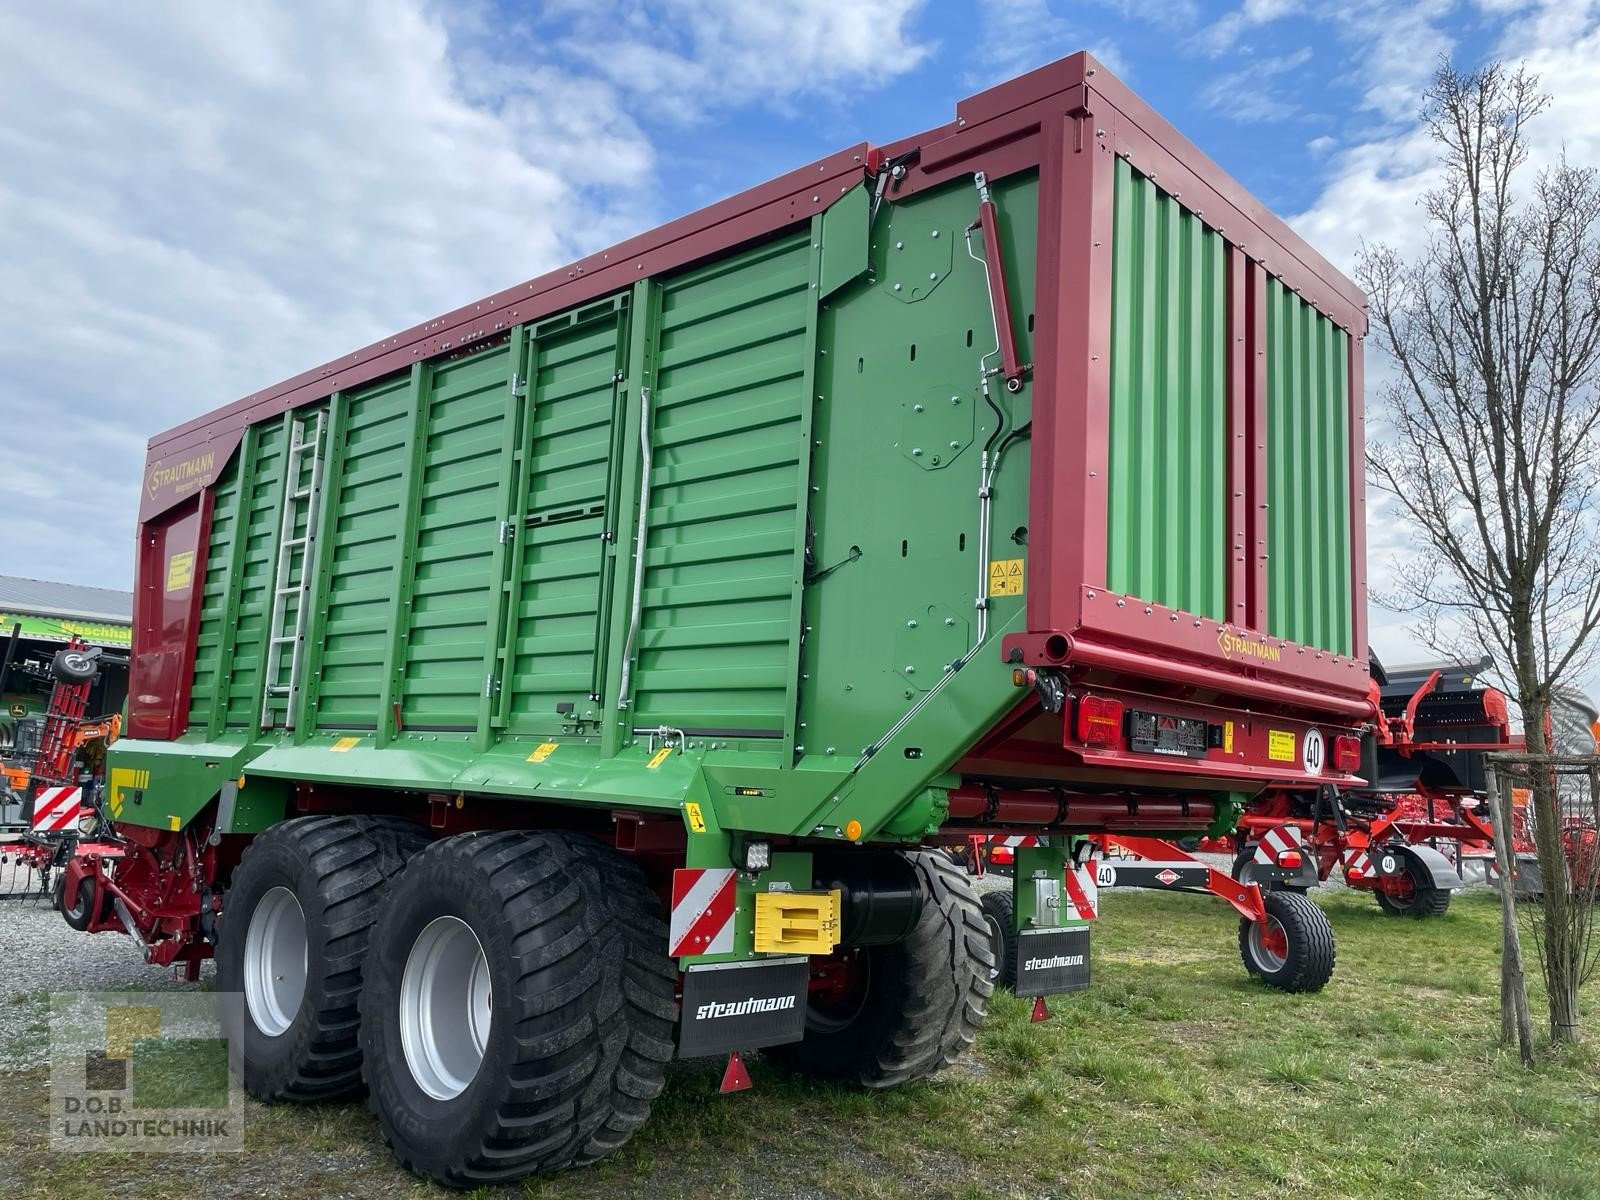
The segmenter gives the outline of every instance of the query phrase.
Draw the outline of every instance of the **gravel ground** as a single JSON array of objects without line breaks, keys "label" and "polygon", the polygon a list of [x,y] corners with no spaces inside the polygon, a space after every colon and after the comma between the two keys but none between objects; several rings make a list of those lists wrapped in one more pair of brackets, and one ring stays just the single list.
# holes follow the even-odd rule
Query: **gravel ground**
[{"label": "gravel ground", "polygon": [[49,1055],[45,1032],[49,993],[65,991],[179,990],[204,986],[215,970],[210,962],[203,964],[201,985],[180,981],[173,970],[146,965],[139,947],[128,937],[115,934],[83,934],[68,927],[59,913],[42,900],[0,900],[0,1070],[25,1070],[44,1066]]}]

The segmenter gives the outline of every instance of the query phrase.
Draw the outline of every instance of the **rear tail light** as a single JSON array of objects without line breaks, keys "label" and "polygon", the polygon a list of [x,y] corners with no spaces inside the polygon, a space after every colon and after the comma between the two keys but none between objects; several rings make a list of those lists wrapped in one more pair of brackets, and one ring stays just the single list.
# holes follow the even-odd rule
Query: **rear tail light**
[{"label": "rear tail light", "polygon": [[1085,695],[1078,702],[1076,728],[1078,740],[1088,745],[1111,746],[1119,744],[1121,739],[1124,709],[1121,700]]},{"label": "rear tail light", "polygon": [[1009,865],[1013,863],[1015,856],[1013,850],[1007,846],[996,846],[990,850],[990,861],[997,865]]},{"label": "rear tail light", "polygon": [[1290,849],[1282,851],[1278,856],[1277,862],[1280,867],[1287,869],[1298,869],[1302,864],[1302,854],[1297,850]]},{"label": "rear tail light", "polygon": [[1360,737],[1349,735],[1340,735],[1333,739],[1332,763],[1336,771],[1348,774],[1357,772],[1360,768],[1362,759],[1362,745]]}]

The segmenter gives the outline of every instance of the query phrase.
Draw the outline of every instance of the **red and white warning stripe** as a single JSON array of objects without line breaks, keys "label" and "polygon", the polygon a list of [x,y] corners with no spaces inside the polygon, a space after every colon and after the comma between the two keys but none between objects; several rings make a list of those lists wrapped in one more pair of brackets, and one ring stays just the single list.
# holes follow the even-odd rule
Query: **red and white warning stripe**
[{"label": "red and white warning stripe", "polygon": [[1258,844],[1254,856],[1254,862],[1265,865],[1275,865],[1283,852],[1297,850],[1303,845],[1304,833],[1296,824],[1268,829]]},{"label": "red and white warning stripe", "polygon": [[72,827],[79,820],[82,810],[82,789],[78,787],[56,787],[42,789],[35,798],[31,826],[37,832],[56,832]]},{"label": "red and white warning stripe", "polygon": [[993,839],[994,843],[1010,848],[1034,847],[1040,844],[1040,838],[1036,835],[1017,835]]},{"label": "red and white warning stripe", "polygon": [[1347,848],[1341,852],[1341,859],[1347,879],[1363,879],[1372,873],[1370,859],[1364,851],[1352,848]]},{"label": "red and white warning stripe", "polygon": [[669,952],[672,956],[698,955],[731,952],[734,947],[734,922],[736,902],[736,871],[731,868],[700,869],[688,868],[674,870],[670,921]]},{"label": "red and white warning stripe", "polygon": [[1080,920],[1096,920],[1098,913],[1098,882],[1097,877],[1098,863],[1092,859],[1084,865],[1076,867],[1068,864],[1065,874],[1065,885],[1067,896]]}]

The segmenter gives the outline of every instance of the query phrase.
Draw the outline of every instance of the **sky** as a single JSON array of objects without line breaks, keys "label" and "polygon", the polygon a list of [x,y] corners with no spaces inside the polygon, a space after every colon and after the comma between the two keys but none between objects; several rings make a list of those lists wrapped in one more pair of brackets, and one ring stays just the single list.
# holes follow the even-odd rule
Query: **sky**
[{"label": "sky", "polygon": [[[649,1],[352,0],[348,3],[0,0],[0,445],[0,573],[119,588],[131,587],[135,509],[149,436],[385,335],[571,260],[859,140],[884,142],[949,120],[961,97],[1085,47],[1347,272],[1364,238],[1414,249],[1422,235],[1414,198],[1430,181],[1432,152],[1416,121],[1419,91],[1442,53],[1471,66],[1491,55],[1530,63],[1556,101],[1534,130],[1537,153],[1600,163],[1600,2],[1503,0],[1201,3],[1197,0],[657,0]],[[1407,547],[1403,530],[1376,501],[1369,529],[1370,579],[1380,588]],[[1402,617],[1373,608],[1373,645],[1389,661],[1425,658]],[[1368,385],[1384,371],[1369,353]]]}]

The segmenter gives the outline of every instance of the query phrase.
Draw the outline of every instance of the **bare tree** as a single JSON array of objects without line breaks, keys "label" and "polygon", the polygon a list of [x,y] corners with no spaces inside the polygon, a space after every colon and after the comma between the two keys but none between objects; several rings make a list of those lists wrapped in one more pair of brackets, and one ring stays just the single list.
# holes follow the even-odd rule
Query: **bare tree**
[{"label": "bare tree", "polygon": [[[1412,527],[1418,553],[1401,568],[1394,604],[1419,615],[1425,637],[1440,650],[1480,647],[1496,657],[1521,708],[1530,752],[1550,754],[1547,730],[1553,689],[1577,677],[1594,661],[1600,617],[1600,419],[1600,184],[1594,170],[1561,159],[1537,172],[1529,170],[1528,128],[1548,104],[1535,75],[1497,63],[1464,73],[1445,61],[1424,94],[1423,120],[1437,145],[1443,181],[1420,200],[1431,240],[1414,261],[1380,245],[1363,250],[1357,277],[1369,295],[1374,338],[1396,364],[1396,380],[1383,391],[1367,468],[1375,487],[1389,494]],[[1548,883],[1565,877],[1554,780],[1535,777],[1532,802],[1545,905],[1536,940],[1549,991],[1550,1033],[1558,1041],[1577,1038],[1581,952],[1566,890]]]}]

